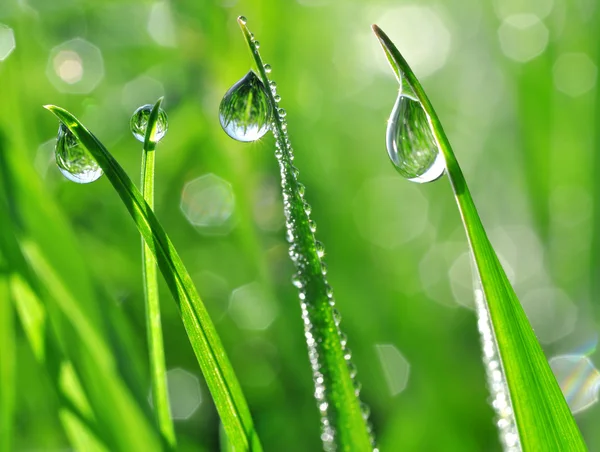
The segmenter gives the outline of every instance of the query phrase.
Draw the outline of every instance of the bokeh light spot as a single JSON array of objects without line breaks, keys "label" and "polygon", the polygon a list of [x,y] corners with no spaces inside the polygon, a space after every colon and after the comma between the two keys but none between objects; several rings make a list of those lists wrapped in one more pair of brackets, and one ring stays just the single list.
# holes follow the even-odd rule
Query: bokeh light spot
[{"label": "bokeh light spot", "polygon": [[172,47],[176,46],[176,38],[172,15],[169,3],[165,1],[154,3],[152,6],[149,16],[147,28],[148,32],[154,41],[158,44],[165,47]]},{"label": "bokeh light spot", "polygon": [[521,298],[522,305],[533,328],[540,342],[545,343],[551,343],[566,336],[574,330],[578,315],[578,309],[569,298],[565,292],[555,287],[542,287],[530,291]]},{"label": "bokeh light spot", "polygon": [[577,97],[589,91],[595,86],[597,77],[597,66],[586,53],[565,53],[560,56],[555,63],[553,69],[554,86],[560,91],[572,97]]},{"label": "bokeh light spot", "polygon": [[573,413],[578,413],[595,404],[598,400],[598,391],[600,387],[600,373],[588,357],[581,355],[560,355],[552,358],[549,363],[561,388],[567,402]]},{"label": "bokeh light spot", "polygon": [[196,227],[202,232],[220,234],[225,234],[229,232],[233,226],[232,217],[235,207],[235,199],[232,187],[227,181],[211,173],[197,178],[187,183],[182,192],[180,206],[181,210],[189,222]]},{"label": "bokeh light spot", "polygon": [[167,371],[167,381],[169,398],[170,402],[171,416],[174,419],[188,419],[198,408],[202,401],[202,395],[198,378],[191,373],[180,368],[176,368]]},{"label": "bokeh light spot", "polygon": [[13,30],[9,27],[3,24],[0,24],[0,61],[4,61],[12,52],[16,46],[15,38]]},{"label": "bokeh light spot", "polygon": [[410,371],[410,364],[394,344],[376,344],[375,348],[381,364],[386,382],[390,393],[392,397],[396,396],[406,388],[408,382]]},{"label": "bokeh light spot", "polygon": [[104,77],[104,65],[102,55],[98,47],[80,38],[77,38],[58,45],[51,50],[46,71],[48,78],[58,91],[76,94],[86,94],[94,90]]},{"label": "bokeh light spot", "polygon": [[540,18],[544,18],[548,16],[552,10],[554,5],[554,0],[494,0],[494,7],[497,17],[502,20],[512,15],[525,14],[534,14]]},{"label": "bokeh light spot", "polygon": [[[444,66],[450,53],[452,37],[448,27],[438,11],[430,7],[414,4],[389,9],[374,22],[390,34],[390,38],[399,45],[399,49],[418,77],[423,78],[432,74]],[[369,36],[370,42],[371,55],[382,52],[378,41]],[[385,58],[378,58],[380,70],[387,75],[392,74]]]},{"label": "bokeh light spot", "polygon": [[498,30],[498,35],[502,51],[508,57],[518,62],[524,63],[534,58],[542,53],[548,44],[549,36],[548,28],[540,21],[539,17],[533,14],[516,14],[508,17],[503,21]]},{"label": "bokeh light spot", "polygon": [[243,329],[260,331],[268,328],[277,316],[278,310],[277,306],[259,283],[254,282],[235,289],[231,294],[229,306],[229,313],[231,317],[238,326]]}]

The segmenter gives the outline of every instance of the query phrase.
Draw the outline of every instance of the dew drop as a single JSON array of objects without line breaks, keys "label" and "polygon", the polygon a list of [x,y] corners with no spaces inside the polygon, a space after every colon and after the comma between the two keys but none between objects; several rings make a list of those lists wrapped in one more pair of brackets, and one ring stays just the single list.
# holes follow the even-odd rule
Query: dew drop
[{"label": "dew drop", "polygon": [[240,16],[239,15],[238,20],[241,24],[246,25],[247,21],[246,17],[244,16]]},{"label": "dew drop", "polygon": [[285,110],[286,109],[280,108],[278,110],[278,114],[280,118],[284,118],[287,114]]},{"label": "dew drop", "polygon": [[321,258],[323,257],[325,253],[325,249],[323,243],[319,241],[315,241],[315,248],[318,256]]},{"label": "dew drop", "polygon": [[369,418],[370,414],[370,406],[363,402],[361,402],[360,405],[361,412],[363,417],[365,420]]},{"label": "dew drop", "polygon": [[317,229],[315,221],[311,219],[310,221],[309,219],[309,227],[312,233],[315,233]]},{"label": "dew drop", "polygon": [[271,65],[269,64],[264,64],[264,66],[263,66],[266,73],[269,74],[272,70]]},{"label": "dew drop", "polygon": [[425,111],[421,103],[410,95],[401,93],[395,104],[388,122],[386,137],[388,154],[398,172],[412,182],[423,183],[434,181],[442,176],[445,170],[445,164],[443,156],[436,143]]},{"label": "dew drop", "polygon": [[[141,142],[145,142],[145,137],[149,117],[153,108],[153,105],[147,104],[138,108],[132,115],[130,122],[130,128],[132,133],[137,140]],[[151,141],[156,142],[160,141],[166,134],[168,127],[168,120],[166,112],[161,107],[158,114],[158,118],[156,126],[156,131],[154,137],[151,137]]]},{"label": "dew drop", "polygon": [[260,44],[259,41],[254,41],[254,45],[256,49],[259,49],[260,48]]},{"label": "dew drop", "polygon": [[219,117],[221,125],[226,133],[232,138],[239,141],[248,142],[254,141],[265,135],[269,131],[272,109],[265,86],[255,72],[250,70],[247,74],[230,88],[222,99],[219,110]]},{"label": "dew drop", "polygon": [[97,162],[89,152],[79,141],[75,136],[62,122],[59,127],[55,151],[56,162],[59,169],[66,178],[74,182],[82,184],[94,182],[102,176],[103,172]]},{"label": "dew drop", "polygon": [[333,317],[335,324],[339,326],[341,322],[341,314],[338,309],[334,308],[333,307],[332,314],[333,312]]},{"label": "dew drop", "polygon": [[275,95],[274,98],[275,102],[279,103],[281,100],[281,96],[279,95]]}]

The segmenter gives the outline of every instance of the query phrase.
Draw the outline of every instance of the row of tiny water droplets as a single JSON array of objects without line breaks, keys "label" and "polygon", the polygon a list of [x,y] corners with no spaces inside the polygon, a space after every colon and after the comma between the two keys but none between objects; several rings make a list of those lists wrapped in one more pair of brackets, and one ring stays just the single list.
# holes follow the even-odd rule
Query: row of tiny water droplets
[{"label": "row of tiny water droplets", "polygon": [[501,443],[505,452],[518,452],[522,450],[517,426],[507,382],[493,328],[484,294],[479,281],[475,276],[474,283],[475,303],[479,330],[482,344],[484,364],[491,396],[491,404],[496,414]]},{"label": "row of tiny water droplets", "polygon": [[[324,253],[324,245],[315,239],[316,223],[310,218],[311,208],[304,198],[305,188],[298,180],[298,170],[293,164],[293,151],[287,131],[286,111],[278,106],[282,99],[277,92],[277,84],[269,79],[268,86],[277,107],[271,123],[271,129],[275,137],[276,147],[275,153],[280,167],[286,226],[286,238],[290,244],[289,255],[295,265],[297,272],[292,279],[293,284],[298,288],[306,339],[315,388],[314,394],[321,416],[321,437],[325,451],[333,451],[337,449],[335,425],[331,409],[326,377],[321,371],[323,358],[320,350],[327,345],[322,343],[322,338],[313,335],[315,327],[314,319],[322,316],[323,312],[332,311],[333,320],[355,390],[355,396],[359,397],[361,386],[356,378],[357,370],[351,359],[351,352],[347,345],[347,337],[340,329],[341,315],[336,308],[332,290],[326,279],[327,267],[323,261]],[[310,292],[320,293],[321,285],[325,285],[328,307],[307,302]],[[371,426],[368,420],[370,410],[366,404],[361,403],[362,413],[370,433],[373,450],[377,452]],[[304,251],[313,247],[318,259],[314,260]],[[251,44],[253,53],[258,49],[258,43],[251,34]],[[264,68],[265,74],[270,74],[271,66],[265,63]],[[300,244],[299,240],[309,237],[309,243]],[[311,280],[310,275],[320,275],[317,279]],[[317,264],[320,268],[311,268]]]}]

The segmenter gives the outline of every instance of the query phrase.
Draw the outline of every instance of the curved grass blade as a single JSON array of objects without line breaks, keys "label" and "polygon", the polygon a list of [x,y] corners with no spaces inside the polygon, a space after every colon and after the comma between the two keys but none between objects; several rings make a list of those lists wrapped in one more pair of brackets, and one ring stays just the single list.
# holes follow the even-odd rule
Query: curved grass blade
[{"label": "curved grass blade", "polygon": [[54,106],[45,106],[67,127],[94,157],[121,198],[153,254],[172,294],[180,309],[184,325],[206,381],[228,436],[235,449],[242,451],[249,450],[258,451],[263,450],[253,424],[249,409],[231,365],[214,327],[184,265],[170,240],[150,208],[123,169],[101,143],[71,114],[62,108]]},{"label": "curved grass blade", "polygon": [[[152,398],[156,419],[160,430],[167,443],[174,448],[176,444],[174,427],[170,413],[163,337],[162,332],[156,260],[142,237],[142,272],[144,287],[147,337],[148,343],[151,374]],[[141,173],[141,192],[150,209],[154,209],[154,184],[155,150],[157,142],[155,139],[159,110],[163,99],[161,97],[154,106],[148,118],[142,154]]]},{"label": "curved grass blade", "polygon": [[374,24],[373,28],[400,83],[408,83],[425,109],[432,131],[445,160],[447,173],[455,196],[471,250],[476,264],[476,271],[483,293],[482,305],[485,315],[489,315],[489,334],[492,345],[497,347],[502,368],[504,372],[522,449],[526,451],[587,451],[584,441],[532,328],[487,236],[460,168],[438,117],[418,80],[396,47],[382,30]]},{"label": "curved grass blade", "polygon": [[292,164],[293,154],[287,131],[284,110],[279,107],[279,101],[274,84],[269,78],[270,66],[264,64],[253,36],[247,28],[245,17],[239,17],[238,21],[256,64],[259,75],[267,90],[268,98],[274,112],[271,128],[276,140],[276,154],[281,174],[287,233],[290,244],[290,255],[297,269],[293,284],[299,288],[306,337],[315,385],[315,396],[321,416],[322,428],[322,439],[326,450],[372,450],[374,441],[365,410],[361,409],[359,397],[359,384],[356,378],[356,369],[350,360],[351,354],[346,345],[347,341],[339,329],[339,314],[333,307],[334,303],[332,291],[325,276],[323,260],[324,250],[322,244],[315,239],[315,224],[310,218],[310,207],[304,199],[304,186],[297,180],[297,170]]}]

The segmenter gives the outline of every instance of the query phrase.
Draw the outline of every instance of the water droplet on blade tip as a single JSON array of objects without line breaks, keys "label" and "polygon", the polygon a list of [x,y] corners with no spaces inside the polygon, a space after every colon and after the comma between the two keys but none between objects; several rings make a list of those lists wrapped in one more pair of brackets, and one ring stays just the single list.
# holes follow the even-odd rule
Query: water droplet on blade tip
[{"label": "water droplet on blade tip", "polygon": [[79,141],[75,136],[62,122],[59,127],[55,151],[56,162],[59,169],[66,178],[74,182],[82,184],[94,182],[102,176],[103,172],[97,162],[89,152]]},{"label": "water droplet on blade tip", "polygon": [[[130,128],[133,135],[138,141],[143,142],[145,141],[145,136],[150,115],[154,105],[146,104],[135,110],[130,120]],[[151,141],[156,142],[160,141],[165,135],[168,129],[168,120],[166,112],[161,108],[159,108],[158,119],[157,118],[156,130],[153,137],[150,137]]]},{"label": "water droplet on blade tip", "polygon": [[386,137],[388,154],[397,171],[410,181],[420,183],[431,182],[441,177],[445,170],[445,161],[436,143],[423,106],[419,101],[407,95],[400,94],[395,104],[388,122]]},{"label": "water droplet on blade tip", "polygon": [[250,70],[247,74],[230,88],[222,99],[219,110],[219,117],[222,128],[233,139],[244,142],[251,142],[259,139],[267,133],[270,128],[270,122],[272,114],[272,108],[265,86],[255,72]]}]

